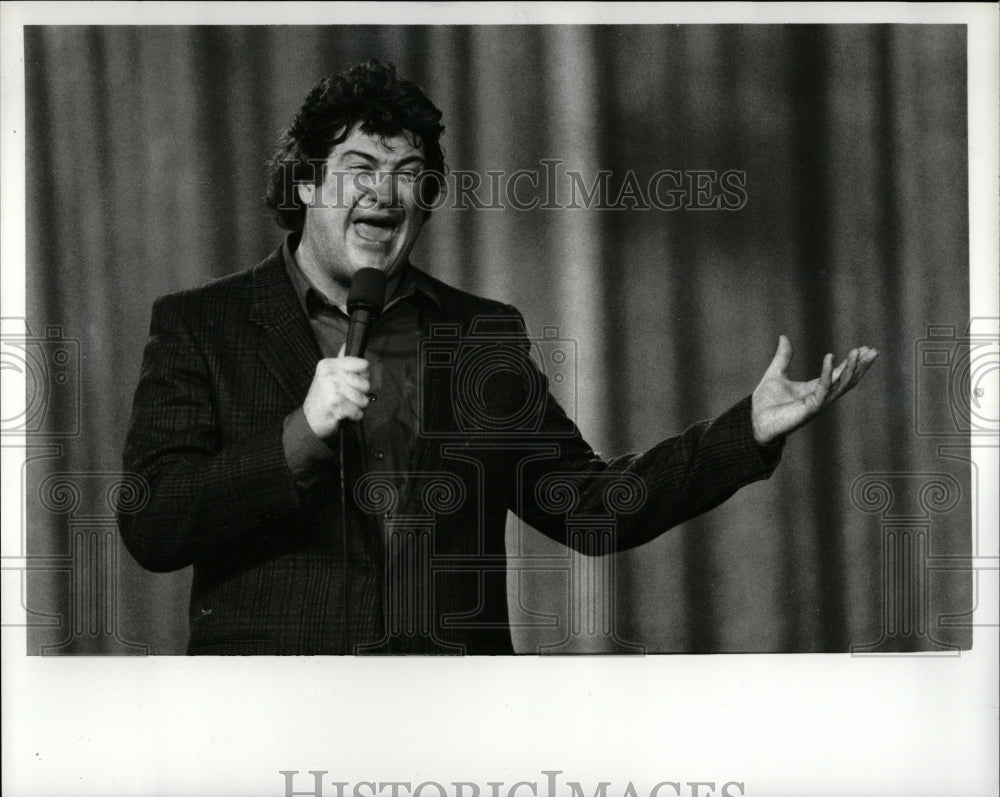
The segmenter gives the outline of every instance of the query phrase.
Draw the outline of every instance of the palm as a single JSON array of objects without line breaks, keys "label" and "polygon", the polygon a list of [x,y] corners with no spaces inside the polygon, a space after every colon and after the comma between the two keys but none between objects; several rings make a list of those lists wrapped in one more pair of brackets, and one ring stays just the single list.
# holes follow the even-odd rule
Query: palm
[{"label": "palm", "polygon": [[845,360],[834,370],[831,355],[825,356],[820,377],[809,381],[797,382],[789,379],[786,373],[794,352],[788,338],[782,335],[774,358],[752,396],[752,417],[755,440],[761,444],[767,444],[795,430],[813,418],[858,383],[877,355],[877,350],[867,347],[852,349]]}]

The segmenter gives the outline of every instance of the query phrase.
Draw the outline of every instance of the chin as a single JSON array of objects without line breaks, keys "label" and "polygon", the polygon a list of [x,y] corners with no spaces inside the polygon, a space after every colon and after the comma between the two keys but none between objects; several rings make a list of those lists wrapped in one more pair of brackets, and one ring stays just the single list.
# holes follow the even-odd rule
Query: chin
[{"label": "chin", "polygon": [[402,259],[382,259],[380,258],[369,263],[367,267],[375,268],[390,276],[398,271],[403,261]]},{"label": "chin", "polygon": [[381,271],[388,273],[396,266],[397,262],[401,262],[393,255],[382,255],[369,252],[353,260],[355,264],[354,271],[364,268],[375,268]]}]

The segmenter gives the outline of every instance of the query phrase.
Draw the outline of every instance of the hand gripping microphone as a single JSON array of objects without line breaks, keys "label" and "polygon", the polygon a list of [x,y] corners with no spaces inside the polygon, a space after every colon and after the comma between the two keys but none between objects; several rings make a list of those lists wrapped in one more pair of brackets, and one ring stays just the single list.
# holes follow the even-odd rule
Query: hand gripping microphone
[{"label": "hand gripping microphone", "polygon": [[355,273],[347,298],[347,308],[350,319],[345,351],[345,356],[362,357],[366,348],[371,326],[381,313],[384,305],[386,285],[386,278],[383,272],[374,268],[362,268]]}]

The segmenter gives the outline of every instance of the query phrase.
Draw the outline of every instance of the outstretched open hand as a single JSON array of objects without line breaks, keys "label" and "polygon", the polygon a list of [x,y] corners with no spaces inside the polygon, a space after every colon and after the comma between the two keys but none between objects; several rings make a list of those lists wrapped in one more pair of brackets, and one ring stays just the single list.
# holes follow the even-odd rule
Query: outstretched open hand
[{"label": "outstretched open hand", "polygon": [[786,374],[793,355],[792,345],[786,336],[780,335],[776,354],[752,396],[752,421],[755,440],[760,444],[766,445],[804,425],[858,383],[879,353],[873,348],[865,346],[851,350],[845,360],[834,370],[832,353],[825,356],[819,378],[804,382],[791,381]]}]

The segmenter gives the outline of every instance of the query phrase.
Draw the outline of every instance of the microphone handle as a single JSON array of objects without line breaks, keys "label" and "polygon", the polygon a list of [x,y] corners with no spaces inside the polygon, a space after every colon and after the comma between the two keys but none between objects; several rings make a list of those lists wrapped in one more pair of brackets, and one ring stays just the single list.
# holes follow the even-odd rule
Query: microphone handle
[{"label": "microphone handle", "polygon": [[345,350],[345,356],[362,357],[366,348],[370,328],[374,315],[370,310],[363,308],[356,308],[351,314]]}]

